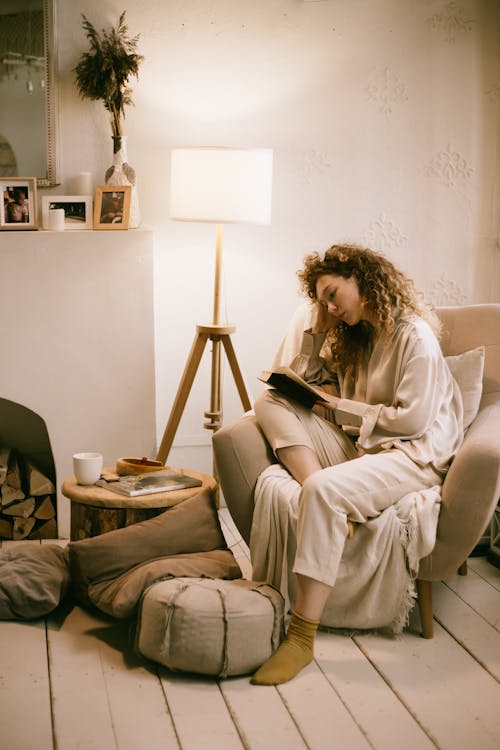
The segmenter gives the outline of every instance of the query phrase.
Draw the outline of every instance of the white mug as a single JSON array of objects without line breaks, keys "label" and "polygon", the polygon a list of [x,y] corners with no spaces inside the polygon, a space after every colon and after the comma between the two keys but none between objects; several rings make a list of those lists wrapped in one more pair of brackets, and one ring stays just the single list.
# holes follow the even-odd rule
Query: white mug
[{"label": "white mug", "polygon": [[81,452],[73,455],[73,464],[74,474],[78,484],[83,485],[93,485],[99,478],[101,474],[103,463],[103,455],[97,452]]}]

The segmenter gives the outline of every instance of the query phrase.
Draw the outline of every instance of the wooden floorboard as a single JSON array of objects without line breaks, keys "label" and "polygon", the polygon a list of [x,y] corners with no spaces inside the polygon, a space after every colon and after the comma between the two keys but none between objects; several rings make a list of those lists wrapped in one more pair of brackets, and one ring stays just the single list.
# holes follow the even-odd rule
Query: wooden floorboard
[{"label": "wooden floorboard", "polygon": [[430,750],[435,747],[422,728],[374,666],[359,647],[354,638],[327,632],[320,632],[317,637],[316,650],[316,661],[372,746],[377,750]]},{"label": "wooden floorboard", "polygon": [[264,687],[251,685],[248,676],[221,681],[221,689],[239,732],[245,747],[254,750],[268,750],[272,748],[292,750],[303,750],[308,747],[287,708],[275,687],[269,686]]},{"label": "wooden floorboard", "polygon": [[317,663],[313,662],[309,665],[293,680],[278,687],[278,691],[295,721],[310,750],[321,750],[333,745],[351,750],[369,750],[370,744],[357,723]]},{"label": "wooden floorboard", "polygon": [[[434,584],[434,617],[453,637],[460,644],[498,681],[500,681],[500,632],[483,617],[478,612],[475,606],[471,605],[444,583]],[[495,594],[500,598],[500,593],[495,590]]]},{"label": "wooden floorboard", "polygon": [[467,606],[471,608],[485,620],[491,626],[500,632],[500,590],[491,585],[491,583],[483,578],[471,568],[467,576],[454,575],[446,580],[446,587],[457,595]]},{"label": "wooden floorboard", "polygon": [[372,635],[355,636],[356,641],[364,653],[431,739],[443,750],[470,750],[477,747],[483,750],[498,750],[500,735],[500,685],[448,632],[435,622],[435,632],[433,640],[423,639],[413,633],[405,633],[395,638]]},{"label": "wooden floorboard", "polygon": [[493,565],[488,562],[485,557],[475,557],[469,559],[468,564],[469,568],[495,588],[500,591],[500,568]]},{"label": "wooden floorboard", "polygon": [[[4,750],[261,750],[368,750],[498,750],[500,743],[500,571],[482,558],[471,558],[468,577],[455,576],[434,585],[435,638],[422,640],[416,608],[404,633],[397,637],[368,634],[317,633],[315,660],[294,681],[278,687],[251,686],[248,676],[221,680],[173,673],[135,654],[130,621],[116,621],[93,610],[83,609],[67,601],[45,620],[30,622],[0,622],[0,747]],[[252,576],[249,552],[224,507],[219,513],[226,540],[246,577]],[[65,546],[66,540],[44,540]],[[6,542],[1,546],[9,548],[18,543]]]},{"label": "wooden floorboard", "polygon": [[212,678],[204,678],[188,675],[174,674],[161,666],[159,672],[163,689],[176,730],[180,747],[184,750],[208,750],[213,747],[219,750],[240,750],[243,746],[217,681]]},{"label": "wooden floorboard", "polygon": [[46,641],[45,623],[43,619],[31,622],[4,621],[0,623],[0,746],[6,750],[29,749],[52,750],[52,725],[50,691]]}]

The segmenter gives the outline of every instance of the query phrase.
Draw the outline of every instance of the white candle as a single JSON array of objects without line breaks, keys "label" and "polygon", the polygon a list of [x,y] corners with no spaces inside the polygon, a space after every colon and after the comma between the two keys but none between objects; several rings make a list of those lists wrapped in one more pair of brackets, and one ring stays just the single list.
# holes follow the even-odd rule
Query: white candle
[{"label": "white candle", "polygon": [[54,231],[64,231],[65,213],[63,208],[59,209],[50,209],[48,212],[48,229]]}]

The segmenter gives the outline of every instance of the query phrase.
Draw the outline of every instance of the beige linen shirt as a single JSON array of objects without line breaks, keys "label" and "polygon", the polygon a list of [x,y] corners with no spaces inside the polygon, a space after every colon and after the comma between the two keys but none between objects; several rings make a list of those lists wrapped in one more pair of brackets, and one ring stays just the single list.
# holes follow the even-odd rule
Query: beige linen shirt
[{"label": "beige linen shirt", "polygon": [[[420,466],[431,464],[438,472],[445,472],[463,441],[463,407],[459,389],[447,366],[436,337],[427,322],[415,315],[400,315],[391,334],[378,336],[364,359],[352,372],[345,373],[329,368],[321,353],[326,334],[313,334],[309,331],[304,331],[301,350],[291,364],[292,368],[307,381],[319,385],[335,382],[338,377],[340,393],[339,408],[347,413],[342,425],[344,430],[356,438],[361,453],[373,453],[395,448],[404,452]],[[360,428],[349,424],[349,413],[353,401],[365,404]]]}]

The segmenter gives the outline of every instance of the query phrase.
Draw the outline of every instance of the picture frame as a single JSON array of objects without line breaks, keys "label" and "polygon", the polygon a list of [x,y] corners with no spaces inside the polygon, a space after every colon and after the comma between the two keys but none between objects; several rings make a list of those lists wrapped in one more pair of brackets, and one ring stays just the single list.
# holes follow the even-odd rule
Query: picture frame
[{"label": "picture frame", "polygon": [[94,219],[93,226],[95,230],[121,230],[128,229],[130,215],[131,193],[132,189],[130,185],[105,185],[96,187],[94,207]]},{"label": "picture frame", "polygon": [[2,197],[0,204],[0,230],[38,230],[37,215],[37,199],[36,195],[37,185],[37,177],[19,177],[0,178],[0,190]]},{"label": "picture frame", "polygon": [[42,197],[42,225],[44,229],[50,229],[49,218],[49,211],[53,209],[64,209],[64,230],[88,230],[93,228],[93,209],[92,205],[93,199],[92,195],[47,195]]}]

